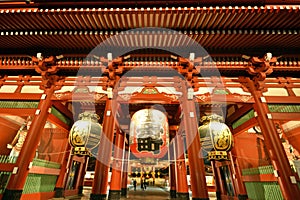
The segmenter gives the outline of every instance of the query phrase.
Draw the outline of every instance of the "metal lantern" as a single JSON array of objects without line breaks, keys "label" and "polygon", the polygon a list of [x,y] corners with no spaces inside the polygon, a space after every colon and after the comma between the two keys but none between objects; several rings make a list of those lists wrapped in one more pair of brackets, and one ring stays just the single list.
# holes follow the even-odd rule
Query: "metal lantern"
[{"label": "metal lantern", "polygon": [[102,126],[98,123],[99,117],[98,115],[92,112],[86,112],[79,114],[79,120],[74,123],[70,131],[69,138],[69,142],[74,148],[74,149],[73,153],[77,155],[87,155],[89,154],[96,155],[98,151],[98,147],[100,140],[100,136],[102,133]]},{"label": "metal lantern", "polygon": [[228,159],[227,152],[228,151],[232,148],[233,144],[233,139],[232,134],[228,126],[224,123],[222,123],[223,119],[224,118],[220,116],[215,114],[213,114],[209,116],[203,116],[200,121],[203,125],[198,128],[198,131],[200,135],[200,139],[203,151],[204,156],[207,156],[208,160],[219,160]]}]

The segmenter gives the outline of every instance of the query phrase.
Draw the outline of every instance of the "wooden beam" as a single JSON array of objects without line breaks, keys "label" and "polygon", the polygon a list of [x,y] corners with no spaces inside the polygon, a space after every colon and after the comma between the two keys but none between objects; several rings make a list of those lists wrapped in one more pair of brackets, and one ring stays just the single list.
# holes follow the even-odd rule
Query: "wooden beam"
[{"label": "wooden beam", "polygon": [[272,103],[285,104],[300,104],[300,97],[294,96],[266,96],[265,98],[268,103]]},{"label": "wooden beam", "polygon": [[71,128],[71,127],[64,123],[55,116],[53,114],[49,114],[48,119],[49,121],[56,125],[64,130],[64,131],[69,132],[69,131]]},{"label": "wooden beam", "polygon": [[247,121],[243,124],[232,130],[232,134],[235,136],[236,136],[251,128],[257,124],[257,122],[256,118],[253,118]]},{"label": "wooden beam", "polygon": [[59,101],[53,101],[53,106],[66,116],[71,120],[73,119],[73,113],[64,105]]},{"label": "wooden beam", "polygon": [[39,166],[32,166],[29,171],[29,173],[38,174],[54,175],[59,175],[61,169],[48,168]]},{"label": "wooden beam", "polygon": [[4,117],[0,117],[0,125],[2,128],[0,129],[3,129],[3,127],[7,127],[12,129],[17,130],[19,129],[21,125],[20,122],[19,122],[15,120],[11,121],[13,120],[5,119]]},{"label": "wooden beam", "polygon": [[14,167],[17,166],[13,163],[0,163],[0,167],[1,171],[8,172],[12,172]]},{"label": "wooden beam", "polygon": [[248,95],[232,94],[214,94],[206,93],[204,94],[199,94],[195,95],[198,103],[202,103],[209,104],[209,103],[216,104],[220,103],[227,104],[246,103],[254,103],[254,102],[252,97]]},{"label": "wooden beam", "polygon": [[34,100],[39,101],[41,97],[42,94],[25,93],[1,93],[0,98],[0,100]]},{"label": "wooden beam", "polygon": [[295,120],[300,120],[300,113],[298,113],[292,112],[294,113],[286,112],[272,112],[271,115],[272,115],[272,119],[275,120],[282,120],[286,121]]},{"label": "wooden beam", "polygon": [[[200,72],[202,70],[206,70],[231,71],[245,71],[245,65],[242,64],[236,65],[234,63],[230,64],[219,64],[215,65],[212,61],[212,63],[208,63],[205,65],[200,65],[202,66],[197,65],[194,67],[199,68]],[[108,67],[102,64],[94,65],[82,65],[70,64],[64,63],[66,64],[58,64],[56,65],[59,71],[63,71],[66,70],[72,72],[80,70],[99,70],[106,73],[106,68]],[[0,65],[0,71],[2,70],[9,71],[13,71],[17,70],[22,71],[22,70],[27,71],[32,70],[32,72],[35,72],[35,66],[29,64],[27,65],[16,65],[6,64],[4,65]],[[289,71],[289,72],[293,71],[298,72],[299,70],[299,66],[293,66],[279,65],[273,67],[273,71],[276,72],[282,72]],[[122,68],[126,71],[133,69],[145,67],[140,64],[133,64],[131,65],[118,65],[118,67]],[[180,64],[176,65],[168,64],[166,62],[162,64],[160,64],[167,68],[172,69],[174,68],[176,70]],[[157,65],[149,66],[147,64],[147,68],[158,69]],[[214,66],[216,67],[211,67]]]},{"label": "wooden beam", "polygon": [[276,177],[275,178],[274,174],[258,174],[256,175],[252,175],[242,176],[243,182],[276,182],[278,181]]},{"label": "wooden beam", "polygon": [[0,113],[3,114],[13,115],[22,116],[26,116],[35,114],[36,108],[24,109],[23,107],[22,109],[18,108],[0,108]]},{"label": "wooden beam", "polygon": [[230,125],[233,124],[234,120],[235,121],[244,115],[253,108],[252,105],[253,104],[245,104],[240,108],[237,109],[239,110],[235,110],[235,112],[226,119],[226,124]]}]

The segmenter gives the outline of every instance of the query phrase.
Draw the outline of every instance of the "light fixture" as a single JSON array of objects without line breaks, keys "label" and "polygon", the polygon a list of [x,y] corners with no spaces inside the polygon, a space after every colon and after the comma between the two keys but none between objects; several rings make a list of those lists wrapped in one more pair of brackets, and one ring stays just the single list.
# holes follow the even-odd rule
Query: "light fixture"
[{"label": "light fixture", "polygon": [[221,122],[222,120],[223,122],[223,117],[215,114],[213,114],[209,116],[203,116],[200,121],[203,125],[198,128],[198,131],[200,135],[200,139],[202,147],[204,153],[207,153],[207,156],[208,160],[224,160],[228,159],[227,152],[228,151],[232,148],[233,144],[233,139],[232,134],[229,128],[226,124]]},{"label": "light fixture", "polygon": [[98,123],[99,117],[98,115],[92,112],[84,112],[80,114],[79,115],[79,120],[74,123],[70,131],[69,138],[69,142],[74,148],[73,153],[77,155],[85,155],[89,154],[96,155],[98,151],[98,147],[100,140],[100,136],[102,133],[102,126]]}]

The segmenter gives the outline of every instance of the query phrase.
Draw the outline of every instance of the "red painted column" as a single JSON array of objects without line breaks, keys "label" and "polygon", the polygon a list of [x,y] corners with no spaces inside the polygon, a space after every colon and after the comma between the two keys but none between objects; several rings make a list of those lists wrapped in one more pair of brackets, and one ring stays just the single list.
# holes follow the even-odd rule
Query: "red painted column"
[{"label": "red painted column", "polygon": [[274,123],[273,123],[271,114],[268,108],[268,106],[263,96],[261,91],[255,87],[254,81],[247,77],[247,83],[250,91],[255,101],[254,108],[257,114],[257,119],[266,143],[265,143],[269,152],[270,157],[274,168],[278,174],[278,182],[280,186],[282,193],[284,199],[300,199],[300,192],[297,183],[292,183],[293,176],[295,177],[293,173],[285,153],[283,146],[281,142]]},{"label": "red painted column", "polygon": [[112,147],[114,134],[115,118],[112,111],[111,110],[112,101],[113,100],[109,99],[106,101],[106,105],[104,113],[103,126],[103,134],[101,134],[99,147],[96,164],[95,169],[95,174],[92,188],[92,192],[89,199],[93,200],[106,199],[107,194],[108,180],[108,175],[110,167],[111,156],[112,152]]},{"label": "red painted column", "polygon": [[217,163],[218,162],[214,161],[214,167],[215,171],[214,173],[216,177],[216,180],[218,180],[219,185],[218,183],[220,194],[220,199],[222,199],[221,196],[223,195],[227,195],[226,188],[225,190],[224,182],[223,182],[220,170],[220,166],[222,165],[217,165]]},{"label": "red painted column", "polygon": [[128,163],[129,155],[129,146],[128,142],[127,145],[125,142],[125,146],[123,154],[123,162],[124,160],[123,164],[122,179],[121,192],[121,196],[123,197],[127,197],[127,189],[128,173],[128,167],[129,161]]},{"label": "red painted column", "polygon": [[121,185],[122,181],[120,181],[122,177],[123,161],[122,163],[123,154],[124,142],[125,142],[124,138],[124,134],[120,132],[119,128],[117,128],[115,143],[114,156],[114,160],[112,166],[112,173],[110,186],[109,195],[108,199],[120,199],[121,197]]},{"label": "red painted column", "polygon": [[16,173],[12,173],[10,179],[6,188],[3,196],[3,200],[16,200],[20,199],[22,194],[23,188],[25,184],[27,176],[29,172],[30,163],[31,163],[36,154],[36,150],[38,146],[41,137],[42,137],[44,126],[47,120],[49,114],[49,110],[52,105],[51,98],[54,92],[54,85],[49,88],[45,89],[45,93],[41,97],[37,110],[30,127],[24,143],[16,162]]},{"label": "red painted column", "polygon": [[221,187],[223,187],[221,179],[219,176],[219,173],[217,172],[218,168],[216,166],[216,161],[212,160],[214,161],[211,161],[211,164],[214,178],[216,191],[216,195],[217,199],[221,199]]},{"label": "red painted column", "polygon": [[238,159],[232,155],[236,152],[234,148],[229,153],[229,154],[231,165],[233,180],[235,191],[235,195],[237,196],[239,200],[245,200],[248,198],[246,189],[244,184],[242,180],[242,176],[241,172],[238,168]]},{"label": "red painted column", "polygon": [[171,131],[170,129],[170,135],[169,152],[170,159],[169,174],[170,192],[170,198],[176,198],[176,181],[175,164],[175,146],[174,139],[173,139],[175,135],[174,131]]},{"label": "red painted column", "polygon": [[182,199],[180,200],[189,199],[189,190],[187,180],[187,171],[185,162],[185,158],[184,141],[182,136],[180,132],[179,131],[174,139],[176,152],[176,175],[177,195],[177,199]]},{"label": "red painted column", "polygon": [[185,86],[182,90],[183,94],[182,100],[183,116],[183,120],[185,129],[186,139],[188,154],[191,181],[192,197],[193,200],[208,200],[208,192],[206,184],[205,171],[204,162],[202,156],[201,150],[200,137],[198,133],[198,126],[197,115],[195,107],[195,103],[193,98],[191,99],[188,98],[187,89]]},{"label": "red painted column", "polygon": [[77,183],[76,188],[78,188],[78,194],[82,194],[83,192],[84,182],[84,178],[87,170],[89,159],[89,158],[87,155],[84,160],[85,161],[81,163],[82,167],[80,170],[79,174],[80,178],[79,178]]},{"label": "red painted column", "polygon": [[55,196],[56,198],[65,196],[64,195],[64,189],[67,173],[68,170],[71,157],[71,151],[70,153],[71,148],[66,139],[66,144],[65,142],[66,148],[63,150],[65,150],[64,154],[64,158],[61,164],[60,173],[57,180],[55,187]]}]

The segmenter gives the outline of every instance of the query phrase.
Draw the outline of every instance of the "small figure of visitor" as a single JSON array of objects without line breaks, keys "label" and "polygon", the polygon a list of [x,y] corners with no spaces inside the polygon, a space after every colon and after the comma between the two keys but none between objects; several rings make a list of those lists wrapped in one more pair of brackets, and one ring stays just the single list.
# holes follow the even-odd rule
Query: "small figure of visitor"
[{"label": "small figure of visitor", "polygon": [[146,190],[147,186],[146,178],[143,183],[144,188],[142,189]]},{"label": "small figure of visitor", "polygon": [[141,180],[141,189],[144,190],[143,180]]},{"label": "small figure of visitor", "polygon": [[134,179],[133,181],[134,191],[136,191],[137,181]]}]

